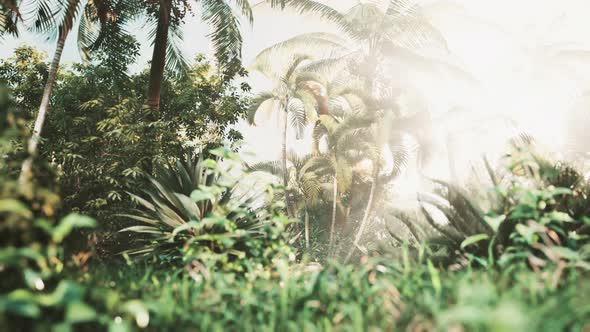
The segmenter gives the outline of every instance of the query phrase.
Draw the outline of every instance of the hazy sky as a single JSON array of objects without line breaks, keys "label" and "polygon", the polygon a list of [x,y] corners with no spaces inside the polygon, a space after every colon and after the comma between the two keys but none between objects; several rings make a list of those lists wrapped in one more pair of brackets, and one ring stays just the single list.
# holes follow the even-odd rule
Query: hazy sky
[{"label": "hazy sky", "polygon": [[[565,131],[563,114],[578,95],[587,92],[590,80],[590,0],[424,0],[424,9],[432,22],[444,35],[454,58],[480,82],[479,87],[467,86],[440,75],[435,78],[432,73],[416,71],[411,78],[427,98],[431,112],[435,115],[444,114],[454,107],[466,109],[484,119],[488,116],[498,119],[503,116],[510,117],[518,124],[516,130],[526,130],[557,149]],[[315,31],[336,32],[335,28],[310,16],[303,16],[269,9],[265,4],[255,8],[255,23],[253,27],[243,24],[245,65],[249,64],[256,54],[262,49],[299,33]],[[243,123],[239,128],[245,131],[249,148],[265,159],[278,156],[281,141],[277,139],[276,117],[263,126],[249,129]],[[206,37],[207,27],[194,18],[186,24],[184,48],[188,55],[200,52],[209,52],[209,43]],[[51,54],[54,47],[33,36],[28,35],[18,41],[9,38],[1,44],[0,57],[7,57],[15,46],[23,43],[33,44]],[[495,142],[500,129],[507,129],[507,125],[496,127],[487,124],[487,120],[479,120],[485,129],[468,129],[479,124],[470,123],[466,129],[477,132],[476,140]],[[79,61],[74,38],[70,38],[64,56],[64,62]],[[151,55],[151,46],[144,42],[139,60],[132,70],[144,68]],[[326,3],[344,10],[359,2],[358,0],[325,0]],[[145,31],[137,24],[130,28],[144,39]],[[259,77],[252,75],[257,87],[263,85]],[[482,142],[479,149],[486,149]]]}]

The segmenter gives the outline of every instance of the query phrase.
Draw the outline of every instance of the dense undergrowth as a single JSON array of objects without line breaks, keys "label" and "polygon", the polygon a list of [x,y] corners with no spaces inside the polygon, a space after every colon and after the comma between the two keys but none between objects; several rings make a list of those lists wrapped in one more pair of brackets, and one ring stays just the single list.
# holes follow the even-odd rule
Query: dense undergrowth
[{"label": "dense undergrowth", "polygon": [[[540,160],[526,158],[529,170],[496,189],[504,203],[501,209],[475,216],[476,206],[463,210],[459,203],[470,204],[468,198],[457,192],[452,205],[455,214],[468,211],[472,219],[460,219],[465,223],[482,223],[486,233],[475,233],[481,227],[463,228],[474,233],[454,231],[451,242],[440,241],[417,246],[406,242],[394,249],[386,249],[379,255],[363,256],[352,264],[343,264],[335,260],[313,263],[297,253],[304,248],[290,248],[285,239],[287,220],[280,209],[263,200],[254,210],[251,195],[235,197],[237,189],[214,159],[190,158],[162,170],[163,174],[151,179],[152,187],[136,198],[144,208],[128,217],[150,225],[126,230],[154,236],[141,237],[120,260],[100,261],[90,259],[92,250],[65,258],[62,244],[74,228],[95,226],[93,219],[75,214],[56,220],[54,213],[58,199],[43,183],[33,182],[30,187],[19,186],[9,173],[3,178],[0,205],[2,224],[0,324],[5,330],[58,331],[135,331],[221,331],[225,330],[268,331],[462,330],[487,331],[559,330],[586,331],[590,325],[588,218],[585,214],[586,186],[580,178],[566,187],[554,187],[555,174],[566,174],[560,169],[546,170]],[[18,141],[23,132],[14,112],[6,112],[3,118],[5,141]],[[228,160],[235,157],[231,150],[215,149],[209,155]],[[439,226],[439,236],[452,233],[450,226]],[[438,259],[441,246],[446,246],[446,263]],[[144,250],[135,250],[142,242]]]},{"label": "dense undergrowth", "polygon": [[[271,68],[270,63],[258,63],[253,67],[275,80],[273,89],[250,98],[248,84],[234,81],[247,75],[238,57],[212,64],[200,56],[179,70],[159,70],[125,75],[139,53],[135,37],[115,32],[115,39],[93,50],[94,60],[65,69],[46,65],[43,54],[30,47],[17,48],[13,57],[0,62],[0,99],[0,331],[434,331],[590,331],[590,183],[580,170],[540,154],[528,138],[515,141],[503,161],[483,163],[486,181],[452,182],[429,179],[428,191],[419,195],[414,211],[394,200],[391,189],[413,159],[425,164],[436,140],[428,135],[433,124],[426,110],[401,110],[397,91],[379,91],[399,78],[380,61],[403,44],[386,26],[412,27],[416,25],[403,2],[391,1],[391,9],[384,12],[371,3],[360,2],[346,14],[306,1],[271,1],[300,11],[329,10],[325,18],[344,18],[339,22],[361,47],[352,52],[324,33],[296,37],[261,52],[256,61],[282,57],[284,68]],[[232,144],[242,136],[231,127],[247,114],[253,124],[257,114],[267,111],[282,112],[282,158],[245,165]],[[46,79],[56,85],[38,151],[25,149]],[[214,15],[205,15],[206,21],[235,33],[237,28],[224,1],[206,1]],[[318,59],[282,48],[294,43],[316,46],[329,44],[336,58]],[[289,129],[299,137],[312,129],[308,156],[287,151]],[[213,39],[237,52],[242,45],[240,36]],[[172,12],[177,25],[191,7],[181,0]],[[161,2],[149,2],[148,14],[156,13]],[[25,160],[33,160],[31,172],[20,171]],[[273,178],[263,185],[252,179],[254,175]],[[117,18],[107,11],[106,25],[117,23]],[[0,2],[0,15],[10,9]],[[89,1],[90,6],[107,2]],[[395,77],[378,77],[391,72]]]}]

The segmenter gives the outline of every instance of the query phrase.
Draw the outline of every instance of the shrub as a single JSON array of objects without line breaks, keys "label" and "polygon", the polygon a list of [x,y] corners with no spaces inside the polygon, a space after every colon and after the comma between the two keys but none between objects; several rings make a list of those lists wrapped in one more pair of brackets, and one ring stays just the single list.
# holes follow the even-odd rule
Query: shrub
[{"label": "shrub", "polygon": [[149,177],[149,184],[140,195],[131,194],[141,207],[123,216],[142,224],[125,228],[121,232],[132,232],[144,235],[137,240],[139,246],[125,251],[129,254],[156,258],[161,262],[190,262],[195,260],[207,265],[214,264],[224,269],[235,271],[246,271],[258,264],[266,264],[276,255],[288,252],[282,230],[288,219],[272,207],[265,207],[265,192],[257,189],[240,190],[238,177],[231,175],[232,169],[224,169],[220,164],[223,157],[225,164],[235,163],[236,154],[224,148],[209,151],[214,158],[204,159],[199,155],[188,155],[167,167],[159,167],[155,177]]},{"label": "shrub", "polygon": [[[575,169],[560,163],[553,163],[537,154],[531,146],[516,146],[509,157],[508,170],[510,174],[501,179],[488,167],[490,177],[495,186],[490,192],[492,196],[487,198],[490,208],[486,212],[472,197],[477,196],[453,184],[437,181],[441,188],[438,195],[421,195],[421,209],[428,225],[437,232],[427,240],[435,251],[442,248],[447,260],[456,262],[458,257],[464,255],[471,260],[485,266],[497,264],[505,265],[518,261],[526,261],[533,269],[539,269],[551,262],[563,267],[568,266],[589,269],[590,249],[590,230],[587,209],[590,186]],[[441,225],[426,205],[433,207],[442,213],[449,222]],[[408,225],[415,224],[408,216],[398,213],[398,217]]]},{"label": "shrub", "polygon": [[[18,173],[11,171],[18,168],[19,157],[5,158],[6,155],[19,155],[18,150],[28,135],[21,118],[7,102],[6,91],[0,88],[0,144],[3,150],[3,158],[0,167],[0,238],[0,319],[0,330],[31,331],[67,331],[83,326],[93,329],[105,329],[113,323],[113,317],[120,315],[127,319],[120,318],[122,326],[130,326],[129,321],[141,313],[142,304],[135,302],[122,302],[116,292],[96,288],[91,291],[81,284],[75,281],[67,274],[70,263],[65,257],[63,244],[73,229],[93,227],[96,223],[92,218],[73,213],[57,221],[55,216],[60,199],[49,184],[46,188],[37,176],[25,186],[16,181]],[[37,162],[35,169],[44,168],[51,170],[49,166]]]}]

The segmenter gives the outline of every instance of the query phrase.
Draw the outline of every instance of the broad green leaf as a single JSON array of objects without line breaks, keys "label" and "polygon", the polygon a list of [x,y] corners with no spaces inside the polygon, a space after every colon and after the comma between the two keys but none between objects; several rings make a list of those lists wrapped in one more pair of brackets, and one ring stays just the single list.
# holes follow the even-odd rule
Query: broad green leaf
[{"label": "broad green leaf", "polygon": [[461,249],[465,249],[468,246],[476,243],[481,241],[489,239],[489,236],[486,234],[476,234],[478,235],[474,235],[467,238],[461,242],[460,247]]},{"label": "broad green leaf", "polygon": [[136,323],[140,328],[144,328],[148,326],[149,322],[149,312],[145,306],[142,302],[137,300],[127,302],[124,306],[124,310],[134,316]]},{"label": "broad green leaf", "polygon": [[82,302],[74,302],[68,304],[66,309],[65,318],[66,322],[75,323],[93,321],[96,317],[96,313],[94,309],[88,305]]},{"label": "broad green leaf", "polygon": [[198,202],[210,200],[214,200],[215,199],[215,195],[211,192],[209,192],[201,190],[195,190],[191,193],[190,197],[194,202]]},{"label": "broad green leaf", "polygon": [[52,237],[55,242],[60,243],[73,229],[78,228],[90,228],[95,227],[96,223],[95,220],[87,216],[75,213],[72,213],[67,216],[61,220],[59,224],[53,231]]},{"label": "broad green leaf", "polygon": [[564,212],[554,211],[552,211],[548,213],[548,217],[554,221],[563,222],[575,222],[575,220],[568,214]]},{"label": "broad green leaf", "polygon": [[201,162],[202,167],[204,168],[217,169],[218,166],[216,161],[212,159],[206,159]]},{"label": "broad green leaf", "polygon": [[504,215],[493,216],[491,215],[488,215],[484,216],[485,221],[488,223],[494,232],[497,232],[501,224],[506,218],[506,216]]},{"label": "broad green leaf", "polygon": [[44,283],[39,274],[33,270],[27,269],[24,272],[24,276],[26,284],[32,289],[38,290],[42,290],[45,288]]},{"label": "broad green leaf", "polygon": [[61,281],[53,292],[49,294],[43,294],[38,297],[38,302],[43,306],[49,307],[64,303],[75,302],[79,301],[83,298],[84,292],[84,288],[78,284],[74,282],[66,280]]},{"label": "broad green leaf", "polygon": [[16,299],[10,298],[12,293],[7,296],[0,296],[0,312],[8,312],[17,315],[30,318],[37,318],[41,315],[41,311],[37,304],[33,300],[33,295],[27,299]]},{"label": "broad green leaf", "polygon": [[14,199],[1,199],[0,202],[0,212],[5,212],[12,213],[27,217],[31,217],[33,215],[32,214],[28,207],[22,202],[18,200]]}]

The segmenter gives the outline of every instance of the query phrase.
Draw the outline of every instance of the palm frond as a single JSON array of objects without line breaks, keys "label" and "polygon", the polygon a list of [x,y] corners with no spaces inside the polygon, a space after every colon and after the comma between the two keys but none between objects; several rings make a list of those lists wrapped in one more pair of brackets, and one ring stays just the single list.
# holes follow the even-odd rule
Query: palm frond
[{"label": "palm frond", "polygon": [[230,5],[224,1],[214,0],[203,0],[199,2],[202,9],[202,19],[212,27],[212,32],[207,36],[211,39],[216,58],[221,66],[241,58],[242,44],[243,40],[240,31],[240,24],[238,19],[234,14]]},{"label": "palm frond", "polygon": [[37,0],[39,1],[21,3],[20,9],[25,21],[32,22],[32,25],[28,25],[27,28],[35,32],[44,33],[55,33],[55,28],[58,24],[54,10],[52,10],[52,4],[50,0]]},{"label": "palm frond", "polygon": [[310,123],[314,123],[317,119],[316,105],[317,103],[316,99],[312,93],[306,90],[298,89],[295,93],[295,97],[302,102],[305,114],[305,125]]},{"label": "palm frond", "polygon": [[347,23],[343,14],[329,6],[319,2],[311,0],[268,0],[273,7],[291,8],[297,11],[301,14],[307,14],[305,13],[315,14],[338,25],[343,30],[347,31],[351,28]]},{"label": "palm frond", "polygon": [[408,5],[409,1],[393,1],[397,3],[407,3],[403,5],[394,6],[397,10],[389,10],[381,28],[387,40],[397,46],[411,50],[418,50],[426,47],[428,48],[441,50],[447,52],[448,48],[446,40],[440,31],[430,23],[426,17],[421,13],[418,5]]},{"label": "palm frond", "polygon": [[184,39],[183,27],[179,24],[171,24],[168,34],[166,54],[166,65],[167,69],[178,75],[182,75],[187,73],[189,68],[189,62],[184,53],[181,44]]},{"label": "palm frond", "polygon": [[83,4],[82,0],[67,0],[65,6],[59,10],[58,14],[59,30],[59,34],[62,35],[69,32],[73,29],[75,21],[82,12]]},{"label": "palm frond", "polygon": [[324,78],[324,81],[329,81],[326,78],[337,75],[342,75],[342,72],[346,70],[349,60],[354,53],[349,53],[341,56],[328,58],[319,60],[313,61],[308,64],[301,66],[300,71],[304,73],[308,73],[312,74],[319,75]]},{"label": "palm frond", "polygon": [[261,108],[263,104],[275,100],[276,97],[274,93],[270,92],[261,92],[252,99],[248,108],[247,113],[247,119],[250,125],[256,125],[255,121],[255,117],[257,113]]},{"label": "palm frond", "polygon": [[301,54],[297,54],[292,57],[284,73],[280,79],[285,82],[290,82],[295,79],[294,75],[299,68],[301,64],[312,59],[309,56]]},{"label": "palm frond", "polygon": [[10,34],[18,37],[18,21],[23,19],[22,18],[17,2],[14,0],[7,0],[0,4],[0,40],[4,34]]},{"label": "palm frond", "polygon": [[300,99],[296,98],[291,98],[287,107],[288,111],[287,117],[289,115],[291,126],[296,130],[296,138],[300,140],[303,135],[303,133],[308,122],[307,118],[307,114],[304,103]]},{"label": "palm frond", "polygon": [[98,15],[98,9],[95,5],[95,1],[89,1],[85,7],[80,19],[78,34],[78,48],[81,56],[84,61],[88,61],[90,50],[99,38],[102,26],[101,22]]},{"label": "palm frond", "polygon": [[348,51],[347,42],[339,36],[331,33],[306,33],[291,38],[273,45],[261,51],[257,56],[254,62],[253,68],[268,76],[272,76],[273,72],[285,72],[287,67],[292,59],[292,53],[297,53],[306,55],[312,58],[317,58],[323,56],[343,53]]},{"label": "palm frond", "polygon": [[354,39],[358,41],[365,41],[375,37],[375,35],[380,33],[379,29],[382,29],[382,23],[387,15],[382,11],[376,3],[359,3],[354,6],[347,12],[343,18],[349,28],[348,33]]},{"label": "palm frond", "polygon": [[254,20],[254,18],[251,5],[250,4],[249,0],[233,0],[236,4],[240,10],[241,14],[246,18],[247,18],[250,24],[253,24]]},{"label": "palm frond", "polygon": [[259,162],[255,164],[246,166],[249,172],[263,172],[282,178],[284,173],[281,161],[276,159],[275,161],[271,161]]}]

